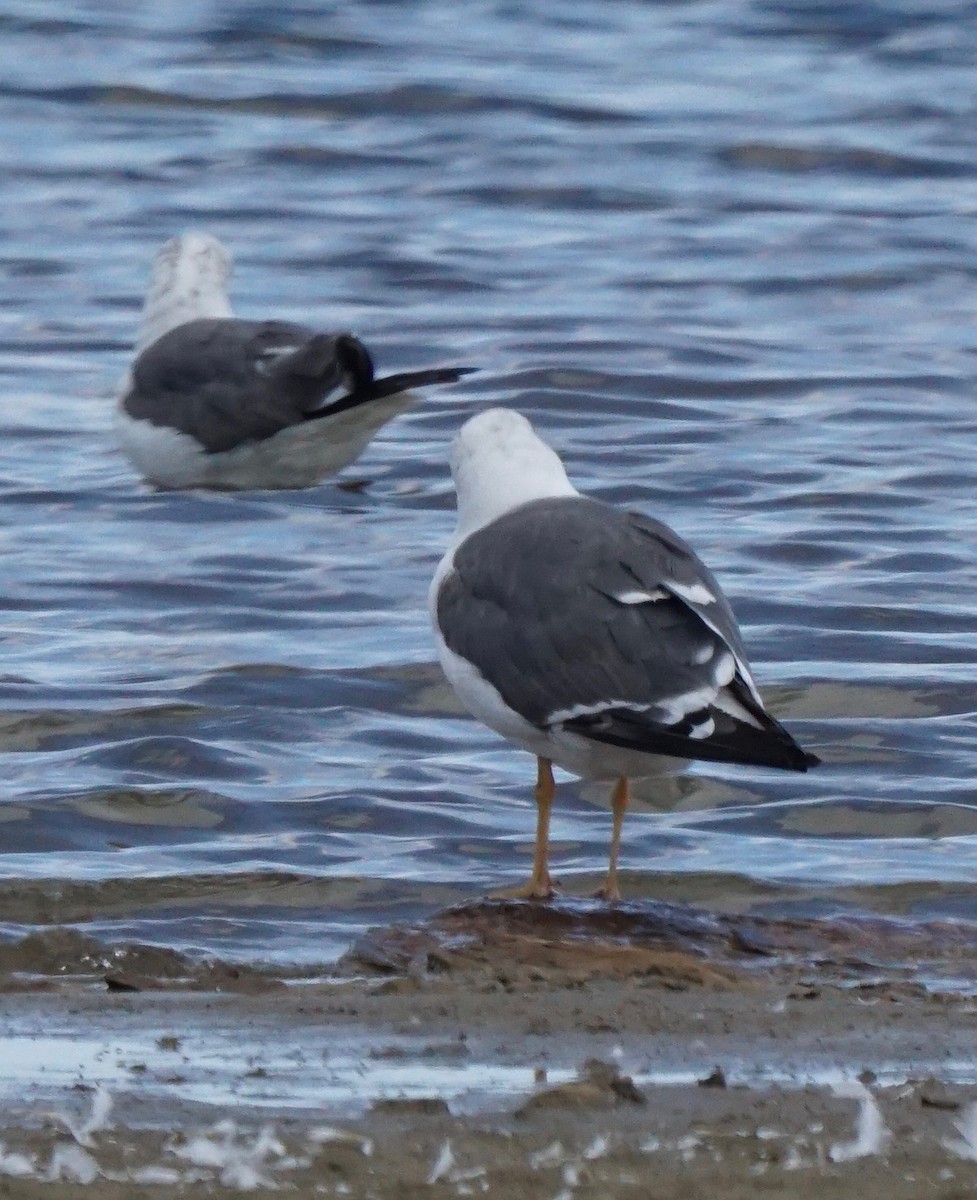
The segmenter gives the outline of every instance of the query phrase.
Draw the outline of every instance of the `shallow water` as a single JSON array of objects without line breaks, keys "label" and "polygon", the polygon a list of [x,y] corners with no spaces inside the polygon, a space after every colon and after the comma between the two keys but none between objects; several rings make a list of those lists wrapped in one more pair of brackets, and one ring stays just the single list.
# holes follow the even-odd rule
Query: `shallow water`
[{"label": "shallow water", "polygon": [[[0,540],[2,579],[0,928],[9,935],[61,920],[100,933],[255,959],[328,959],[361,927],[466,897],[527,870],[532,832],[531,761],[459,713],[436,671],[424,603],[428,581],[454,521],[445,454],[454,429],[478,405],[501,402],[523,409],[562,452],[578,486],[664,518],[695,544],[729,592],[770,705],[826,763],[807,777],[711,765],[649,787],[626,831],[627,886],[634,895],[660,894],[663,873],[689,900],[725,894],[817,911],[855,903],[910,913],[969,914],[977,848],[975,454],[977,15],[966,3],[642,3],[571,0],[522,7],[493,3],[397,5],[72,5],[0,2]],[[190,226],[212,230],[236,253],[236,310],[356,329],[385,370],[468,362],[482,371],[389,426],[343,478],[370,482],[354,492],[329,484],[297,494],[154,494],[139,483],[111,441],[111,392],[125,369],[149,263],[161,240]],[[583,890],[602,872],[610,824],[600,796],[567,780],[554,824],[555,860],[568,891]]]},{"label": "shallow water", "polygon": [[[0,1037],[4,1067],[0,1095],[7,1105],[38,1104],[71,1088],[80,1091],[99,1087],[136,1097],[142,1107],[154,1100],[242,1110],[309,1111],[348,1118],[361,1115],[380,1099],[443,1099],[455,1113],[472,1113],[512,1103],[533,1093],[543,1076],[548,1087],[567,1083],[579,1074],[573,1056],[580,1046],[555,1052],[546,1038],[522,1040],[517,1049],[478,1041],[472,1049],[460,1042],[431,1043],[419,1037],[388,1037],[378,1046],[376,1030],[343,1032],[342,1049],[323,1049],[322,1028],[290,1030],[287,1042],[279,1045],[280,1025],[270,1020],[265,1028],[231,1032],[210,1020],[197,1024],[189,1037],[160,1036],[154,1013],[142,1018],[113,1015],[114,1031],[96,1026],[83,1037],[71,1026],[38,1035],[34,1026],[15,1021]],[[854,1083],[858,1071],[835,1051],[819,1054],[806,1049],[765,1064],[727,1050],[726,1076],[730,1087],[755,1090],[821,1088],[838,1089]],[[692,1060],[684,1043],[678,1052],[658,1047],[635,1059],[635,1050],[607,1042],[608,1058],[626,1063],[637,1086],[648,1091],[693,1086],[710,1074],[715,1046],[702,1044]],[[955,1087],[977,1084],[977,1068],[971,1058],[915,1055],[873,1063],[874,1082],[886,1089],[931,1075]]]}]

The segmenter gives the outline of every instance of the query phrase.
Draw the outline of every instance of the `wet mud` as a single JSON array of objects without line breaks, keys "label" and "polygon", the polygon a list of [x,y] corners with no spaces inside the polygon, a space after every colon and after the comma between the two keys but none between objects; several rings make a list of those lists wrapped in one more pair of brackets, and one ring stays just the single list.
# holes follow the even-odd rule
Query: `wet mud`
[{"label": "wet mud", "polygon": [[548,904],[485,900],[450,908],[418,926],[400,925],[369,931],[340,961],[340,969],[398,974],[421,971],[485,974],[497,971],[520,984],[654,976],[670,984],[724,987],[743,986],[759,974],[815,969],[837,985],[871,986],[881,971],[888,982],[914,982],[924,986],[977,986],[977,926],[962,922],[902,920],[871,915],[850,915],[835,919],[783,919],[711,912],[687,905],[652,902],[614,905],[568,900]]},{"label": "wet mud", "polygon": [[964,1195],[977,1183],[977,929],[963,922],[921,923],[866,916],[822,921],[747,917],[669,904],[605,906],[568,900],[552,905],[485,901],[444,910],[425,922],[372,930],[332,967],[292,974],[197,959],[148,946],[107,946],[69,929],[52,929],[1,947],[0,1195],[133,1196],[287,1190],[301,1195],[582,1197],[661,1196],[851,1195],[885,1187],[888,1196]]}]

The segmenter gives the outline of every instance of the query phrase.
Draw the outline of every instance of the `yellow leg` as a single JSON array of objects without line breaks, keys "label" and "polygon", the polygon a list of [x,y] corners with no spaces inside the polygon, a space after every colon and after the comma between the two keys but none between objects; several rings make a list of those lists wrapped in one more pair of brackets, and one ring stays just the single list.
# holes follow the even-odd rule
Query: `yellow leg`
[{"label": "yellow leg", "polygon": [[601,898],[612,901],[621,900],[617,879],[620,840],[624,816],[629,803],[629,784],[627,778],[620,778],[615,785],[612,795],[612,805],[613,821],[608,873],[604,883],[594,894],[596,898]]},{"label": "yellow leg", "polygon": [[531,877],[527,884],[511,889],[507,889],[491,893],[492,898],[517,899],[544,899],[553,897],[555,890],[548,868],[548,850],[550,818],[555,792],[551,761],[538,756],[538,774],[534,794],[537,810],[537,823],[533,867]]}]

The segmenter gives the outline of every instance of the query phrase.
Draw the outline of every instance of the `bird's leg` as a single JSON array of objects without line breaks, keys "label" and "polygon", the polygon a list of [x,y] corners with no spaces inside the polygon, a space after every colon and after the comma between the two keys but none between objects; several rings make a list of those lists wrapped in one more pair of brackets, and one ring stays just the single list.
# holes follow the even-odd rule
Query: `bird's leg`
[{"label": "bird's leg", "polygon": [[617,780],[611,798],[613,821],[608,873],[604,883],[594,894],[595,897],[617,902],[621,897],[617,881],[617,874],[620,840],[624,816],[629,802],[629,786],[628,779],[622,777]]},{"label": "bird's leg", "polygon": [[534,795],[537,811],[537,823],[533,866],[530,880],[524,885],[491,893],[491,899],[546,899],[554,896],[555,888],[548,869],[548,851],[550,818],[555,791],[551,760],[538,756],[538,773]]},{"label": "bird's leg", "polygon": [[537,889],[539,894],[550,896],[555,892],[548,866],[550,819],[555,793],[555,785],[552,770],[552,765],[549,759],[537,757],[537,780],[534,792],[534,797],[537,809],[537,822],[534,851],[534,859],[530,886]]}]

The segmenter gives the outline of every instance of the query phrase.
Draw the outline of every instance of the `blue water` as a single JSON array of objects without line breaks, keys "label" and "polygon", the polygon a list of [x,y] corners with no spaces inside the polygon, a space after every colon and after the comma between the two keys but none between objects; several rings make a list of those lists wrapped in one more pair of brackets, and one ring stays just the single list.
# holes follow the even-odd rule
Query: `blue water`
[{"label": "blue water", "polygon": [[[439,678],[424,607],[428,581],[454,523],[447,443],[468,412],[499,401],[525,411],[560,451],[581,488],[663,518],[693,542],[729,592],[770,706],[826,763],[807,776],[711,765],[642,788],[625,836],[626,892],[817,910],[845,905],[965,915],[977,880],[977,551],[977,10],[968,3],[640,3],[629,0],[399,4],[111,4],[0,0],[0,930],[12,935],[50,923],[255,959],[322,960],[362,925],[423,912],[525,874],[532,842],[531,761],[461,714]],[[189,227],[216,233],[236,255],[235,310],[357,331],[385,370],[468,362],[481,371],[387,427],[342,479],[369,481],[353,492],[331,483],[297,494],[155,494],[139,482],[111,440],[112,394],[127,364],[150,261],[162,240]],[[604,867],[610,820],[599,792],[564,780],[553,831],[556,870],[571,893],[594,885]]]}]

